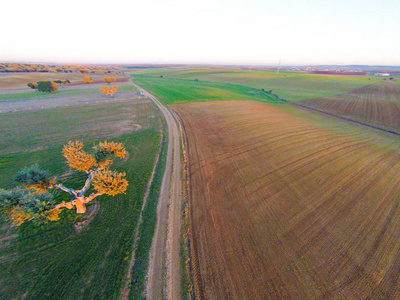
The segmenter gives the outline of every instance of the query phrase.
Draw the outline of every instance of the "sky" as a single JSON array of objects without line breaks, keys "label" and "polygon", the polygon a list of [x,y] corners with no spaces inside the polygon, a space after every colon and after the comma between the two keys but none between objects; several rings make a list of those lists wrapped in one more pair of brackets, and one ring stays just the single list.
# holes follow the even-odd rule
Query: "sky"
[{"label": "sky", "polygon": [[108,63],[197,64],[254,65],[316,65],[326,64],[341,65],[355,64],[400,66],[400,0],[213,0],[194,1],[190,0],[134,0],[128,1],[80,0],[60,1],[38,0],[34,1],[14,0],[0,2],[1,17],[0,62]]}]

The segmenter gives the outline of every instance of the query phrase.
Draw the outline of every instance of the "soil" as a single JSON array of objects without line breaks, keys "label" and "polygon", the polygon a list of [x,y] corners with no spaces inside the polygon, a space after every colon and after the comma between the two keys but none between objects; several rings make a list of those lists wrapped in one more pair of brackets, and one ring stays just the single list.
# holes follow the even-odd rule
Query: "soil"
[{"label": "soil", "polygon": [[87,207],[87,210],[85,214],[80,220],[75,222],[73,225],[74,230],[79,234],[82,230],[86,228],[94,218],[96,215],[98,211],[100,206],[98,201],[96,200],[94,200],[94,205],[91,205]]},{"label": "soil", "polygon": [[299,105],[332,114],[371,126],[394,132],[400,134],[400,83],[382,81],[374,84],[368,85],[348,93],[334,96],[312,99],[300,102],[292,103],[295,105]]},{"label": "soil", "polygon": [[173,109],[182,121],[188,144],[190,187],[189,211],[192,237],[191,244],[191,257],[195,282],[196,298],[203,299],[351,299],[380,298],[394,299],[400,297],[400,223],[399,192],[400,152],[377,149],[359,141],[318,128],[279,110],[271,104],[243,101],[225,101],[174,105]]}]

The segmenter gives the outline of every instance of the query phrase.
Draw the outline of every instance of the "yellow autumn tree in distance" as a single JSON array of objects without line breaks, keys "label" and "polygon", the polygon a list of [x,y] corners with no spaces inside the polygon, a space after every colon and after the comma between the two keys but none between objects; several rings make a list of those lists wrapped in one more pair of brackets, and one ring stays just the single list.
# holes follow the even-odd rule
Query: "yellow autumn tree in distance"
[{"label": "yellow autumn tree in distance", "polygon": [[82,79],[83,82],[85,83],[89,83],[93,81],[91,78],[92,77],[86,76],[85,75]]},{"label": "yellow autumn tree in distance", "polygon": [[116,78],[114,77],[104,77],[102,80],[107,83],[110,84],[111,82],[115,82],[116,80]]},{"label": "yellow autumn tree in distance", "polygon": [[99,91],[104,94],[109,95],[112,97],[113,95],[117,90],[117,86],[115,85],[114,85],[111,90],[108,86],[103,87],[105,88],[100,88],[100,90]]},{"label": "yellow autumn tree in distance", "polygon": [[[77,215],[86,213],[86,204],[92,201],[97,197],[106,194],[112,196],[125,192],[129,182],[123,177],[127,174],[108,169],[115,158],[124,158],[126,154],[126,150],[121,143],[109,142],[105,141],[93,146],[91,154],[83,150],[84,144],[78,141],[71,141],[63,147],[62,152],[70,168],[87,174],[87,178],[81,189],[75,189],[67,187],[60,183],[56,177],[51,175],[48,171],[40,169],[37,164],[26,168],[17,173],[15,180],[23,186],[10,190],[0,190],[0,212],[11,220],[18,226],[27,221],[33,220],[36,223],[41,224],[50,221],[55,221],[59,220],[59,214],[63,208],[71,209],[75,207]],[[59,190],[67,193],[73,198],[69,201],[56,204],[53,198],[52,190]],[[92,191],[89,195],[85,195],[91,186],[93,187]]]}]

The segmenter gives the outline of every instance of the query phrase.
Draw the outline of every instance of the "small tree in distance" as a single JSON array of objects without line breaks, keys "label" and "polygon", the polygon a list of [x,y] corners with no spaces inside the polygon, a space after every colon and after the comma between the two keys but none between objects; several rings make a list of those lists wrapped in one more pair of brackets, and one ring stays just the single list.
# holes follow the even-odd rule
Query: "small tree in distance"
[{"label": "small tree in distance", "polygon": [[108,86],[103,87],[105,88],[104,89],[102,88],[101,87],[99,91],[104,94],[109,95],[112,97],[113,95],[117,90],[117,86],[115,84],[112,88],[111,90]]},{"label": "small tree in distance", "polygon": [[84,83],[89,83],[93,81],[89,76],[84,76],[82,79]]},{"label": "small tree in distance", "polygon": [[41,92],[51,92],[59,89],[57,83],[49,81],[38,81],[36,87],[37,90]]},{"label": "small tree in distance", "polygon": [[[48,171],[42,170],[36,165],[30,167],[26,167],[16,175],[15,179],[18,183],[22,184],[23,188],[19,187],[12,190],[0,190],[0,212],[10,218],[17,227],[25,221],[33,220],[37,223],[42,223],[59,220],[59,214],[63,208],[71,209],[75,207],[77,215],[86,213],[86,204],[93,200],[97,197],[106,194],[112,196],[125,192],[129,182],[124,178],[125,174],[110,170],[109,167],[113,160],[113,157],[123,158],[127,154],[121,143],[107,142],[101,142],[97,145],[93,147],[93,153],[89,154],[83,150],[83,143],[78,141],[72,142],[71,140],[68,144],[64,145],[62,152],[70,168],[87,173],[87,178],[82,188],[78,190],[66,187],[62,184],[57,182],[57,177],[51,176]],[[72,200],[55,204],[51,190],[59,190],[67,193],[72,196]],[[85,196],[92,184],[93,192],[87,196]]]},{"label": "small tree in distance", "polygon": [[37,83],[29,83],[26,85],[32,89],[36,89],[37,85]]},{"label": "small tree in distance", "polygon": [[107,83],[110,84],[111,82],[115,82],[116,80],[116,78],[114,77],[104,77],[102,80]]}]

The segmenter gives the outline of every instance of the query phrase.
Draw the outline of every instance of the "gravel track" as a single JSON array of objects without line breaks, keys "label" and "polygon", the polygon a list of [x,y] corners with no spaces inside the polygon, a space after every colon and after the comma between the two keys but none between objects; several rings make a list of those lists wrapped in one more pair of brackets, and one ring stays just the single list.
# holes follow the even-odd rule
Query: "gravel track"
[{"label": "gravel track", "polygon": [[176,121],[170,111],[164,106],[152,95],[134,83],[138,89],[143,91],[159,108],[164,115],[168,126],[168,146],[167,159],[165,171],[163,178],[157,210],[157,223],[150,254],[146,295],[148,299],[180,299],[181,293],[180,247],[181,225],[182,182],[181,179],[181,157],[180,134]]}]

